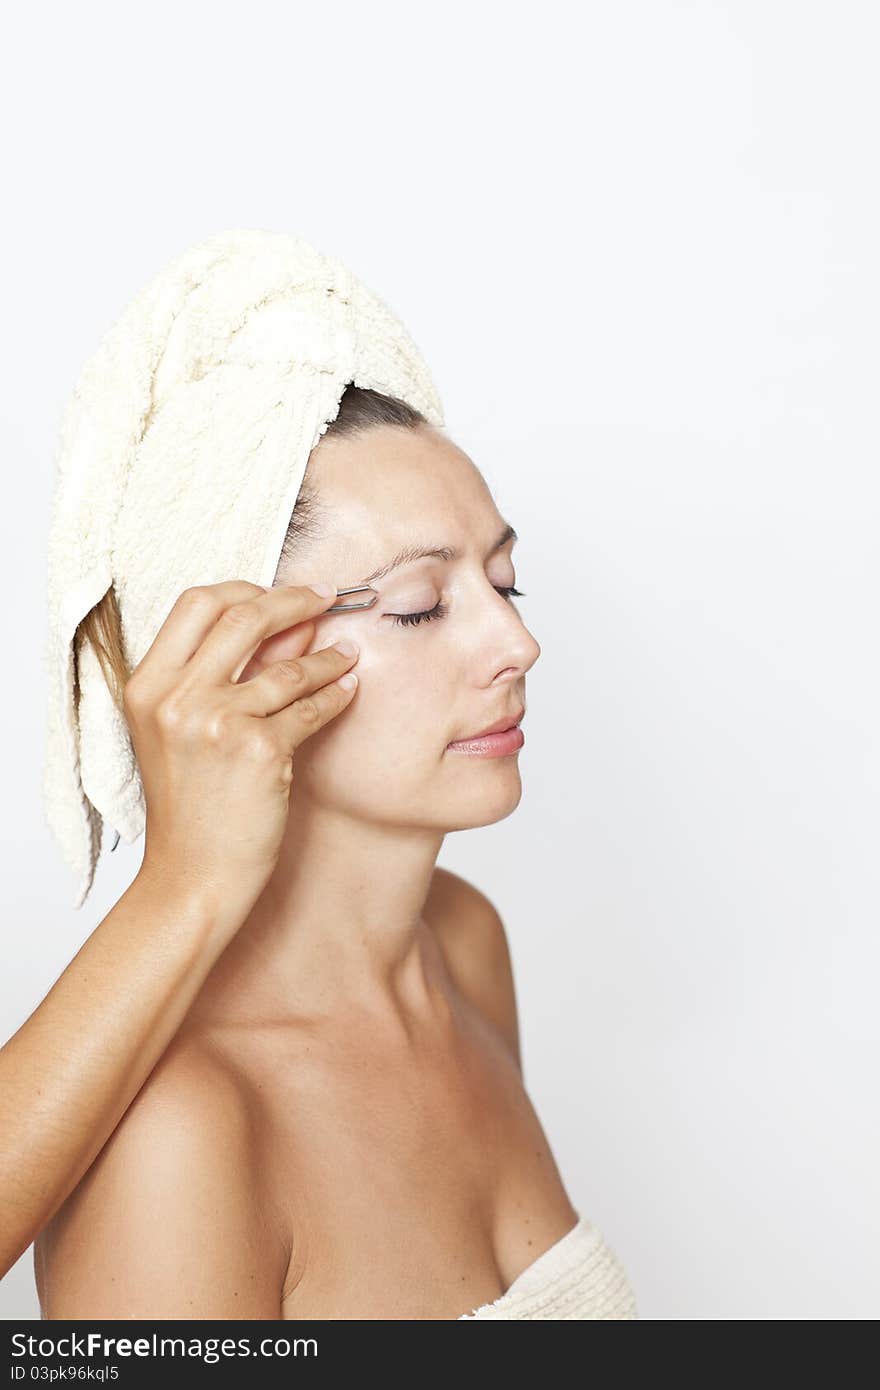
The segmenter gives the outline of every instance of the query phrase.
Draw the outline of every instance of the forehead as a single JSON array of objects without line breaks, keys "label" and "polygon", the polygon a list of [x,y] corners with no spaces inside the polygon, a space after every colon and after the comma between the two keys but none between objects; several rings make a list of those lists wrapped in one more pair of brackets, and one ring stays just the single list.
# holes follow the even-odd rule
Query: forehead
[{"label": "forehead", "polygon": [[376,427],[357,439],[323,439],[309,464],[309,478],[318,489],[328,552],[339,553],[339,546],[350,559],[383,562],[389,548],[416,541],[435,544],[467,544],[471,538],[480,543],[496,533],[502,519],[482,474],[466,453],[433,428],[408,429]]}]

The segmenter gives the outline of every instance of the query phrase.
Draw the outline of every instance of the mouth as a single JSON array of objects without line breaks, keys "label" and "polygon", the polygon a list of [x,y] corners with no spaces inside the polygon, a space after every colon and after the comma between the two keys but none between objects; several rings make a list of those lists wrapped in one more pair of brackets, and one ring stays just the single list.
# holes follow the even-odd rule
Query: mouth
[{"label": "mouth", "polygon": [[503,717],[483,730],[452,741],[456,743],[462,743],[476,740],[491,734],[503,732],[518,726],[524,717],[526,707],[522,707],[516,715]]}]

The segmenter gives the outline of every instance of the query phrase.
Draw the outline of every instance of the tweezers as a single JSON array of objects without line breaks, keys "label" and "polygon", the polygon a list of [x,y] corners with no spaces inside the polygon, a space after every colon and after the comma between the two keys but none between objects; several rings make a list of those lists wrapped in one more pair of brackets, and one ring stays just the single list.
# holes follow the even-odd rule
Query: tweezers
[{"label": "tweezers", "polygon": [[373,596],[364,602],[342,605],[335,604],[324,611],[327,613],[368,608],[373,605],[379,596],[378,592],[369,585],[362,585],[337,590],[337,596],[356,592],[367,591]]}]

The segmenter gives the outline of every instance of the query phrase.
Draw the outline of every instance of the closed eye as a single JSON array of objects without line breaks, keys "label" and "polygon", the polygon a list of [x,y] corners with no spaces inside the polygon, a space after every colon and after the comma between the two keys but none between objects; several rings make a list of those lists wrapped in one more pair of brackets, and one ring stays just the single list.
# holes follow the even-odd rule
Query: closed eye
[{"label": "closed eye", "polygon": [[[408,626],[415,626],[424,621],[428,621],[446,616],[449,608],[440,600],[433,609],[416,613],[399,615],[391,614],[385,615],[394,619],[395,625]],[[520,597],[526,595],[513,586],[494,586],[498,592],[507,597]]]}]

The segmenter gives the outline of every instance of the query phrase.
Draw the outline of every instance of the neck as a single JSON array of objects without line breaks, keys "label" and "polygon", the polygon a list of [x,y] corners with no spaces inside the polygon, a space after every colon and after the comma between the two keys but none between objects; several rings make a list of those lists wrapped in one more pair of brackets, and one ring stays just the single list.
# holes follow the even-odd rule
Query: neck
[{"label": "neck", "polygon": [[230,1022],[275,1021],[348,1015],[352,1009],[398,1022],[449,1016],[448,977],[424,912],[444,834],[433,830],[369,823],[312,804],[304,811],[292,801],[285,842],[278,864],[249,917],[219,959],[193,1008],[199,1016]]}]

